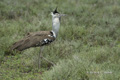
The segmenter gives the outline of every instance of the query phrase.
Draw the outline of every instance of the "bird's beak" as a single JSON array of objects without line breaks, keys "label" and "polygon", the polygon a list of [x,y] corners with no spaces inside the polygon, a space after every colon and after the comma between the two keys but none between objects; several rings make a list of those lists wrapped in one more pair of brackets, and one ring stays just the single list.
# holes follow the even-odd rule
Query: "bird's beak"
[{"label": "bird's beak", "polygon": [[60,14],[60,16],[66,16],[66,14]]}]

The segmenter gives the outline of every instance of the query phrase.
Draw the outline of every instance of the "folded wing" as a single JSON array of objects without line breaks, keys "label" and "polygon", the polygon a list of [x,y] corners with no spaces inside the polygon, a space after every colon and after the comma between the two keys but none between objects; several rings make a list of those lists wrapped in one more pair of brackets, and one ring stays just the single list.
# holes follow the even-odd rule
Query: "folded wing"
[{"label": "folded wing", "polygon": [[41,46],[46,45],[54,41],[55,39],[55,38],[52,31],[40,31],[38,32],[28,33],[23,39],[18,41],[19,42],[16,42],[12,45],[11,50],[16,50],[21,51],[27,49],[31,47],[37,47]]}]

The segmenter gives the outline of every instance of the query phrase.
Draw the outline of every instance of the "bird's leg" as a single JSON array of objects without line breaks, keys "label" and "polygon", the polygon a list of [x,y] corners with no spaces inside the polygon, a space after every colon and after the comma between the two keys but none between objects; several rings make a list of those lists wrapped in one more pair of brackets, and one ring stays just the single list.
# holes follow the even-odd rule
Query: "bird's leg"
[{"label": "bird's leg", "polygon": [[42,56],[43,46],[42,48],[41,46],[40,51],[38,55],[38,68],[39,70],[41,66]]},{"label": "bird's leg", "polygon": [[40,49],[40,51],[38,55],[38,67],[40,70],[42,58],[48,62],[49,63],[53,65],[55,65],[55,64],[42,56],[43,48],[42,46]]}]

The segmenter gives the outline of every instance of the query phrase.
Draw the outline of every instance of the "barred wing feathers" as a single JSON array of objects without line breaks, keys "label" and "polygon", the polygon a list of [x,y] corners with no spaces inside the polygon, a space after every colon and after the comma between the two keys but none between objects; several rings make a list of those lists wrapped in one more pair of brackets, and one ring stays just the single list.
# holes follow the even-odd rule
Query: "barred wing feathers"
[{"label": "barred wing feathers", "polygon": [[37,47],[41,46],[46,45],[54,41],[55,39],[55,38],[52,31],[38,31],[40,32],[35,32],[29,33],[21,40],[17,42],[16,42],[12,45],[11,50],[16,50],[21,51],[27,49],[31,47]]}]

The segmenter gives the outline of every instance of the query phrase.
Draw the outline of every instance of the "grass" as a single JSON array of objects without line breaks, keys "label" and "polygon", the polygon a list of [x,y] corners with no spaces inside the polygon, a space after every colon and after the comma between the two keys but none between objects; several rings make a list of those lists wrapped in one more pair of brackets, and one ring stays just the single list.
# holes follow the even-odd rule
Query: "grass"
[{"label": "grass", "polygon": [[[1,0],[0,3],[0,80],[119,80],[120,78],[120,49],[120,20],[119,22],[120,14],[120,1],[118,0],[75,0],[71,1],[67,0],[43,0],[45,1],[39,0]],[[42,65],[41,69],[38,69],[37,66],[38,59],[37,58],[39,52],[39,48],[32,48],[25,50],[21,52],[14,52],[15,55],[6,55],[9,50],[9,48],[14,42],[19,40],[19,39],[23,38],[26,33],[31,32],[46,30],[51,30],[52,28],[51,17],[50,12],[54,10],[57,5],[59,12],[67,14],[67,16],[61,19],[61,25],[60,29],[59,34],[55,42],[48,46],[44,47],[43,56],[49,60],[55,63],[57,65],[52,66],[48,63],[42,59]]]}]

